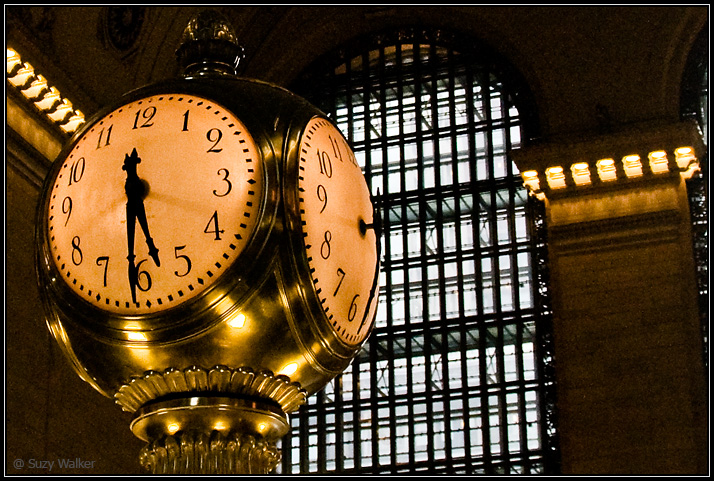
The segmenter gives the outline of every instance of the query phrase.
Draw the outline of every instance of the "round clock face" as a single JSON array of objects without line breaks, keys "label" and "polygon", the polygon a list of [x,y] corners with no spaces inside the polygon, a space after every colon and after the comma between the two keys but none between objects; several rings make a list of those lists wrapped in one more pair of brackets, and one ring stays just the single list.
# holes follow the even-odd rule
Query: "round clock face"
[{"label": "round clock face", "polygon": [[366,181],[352,151],[339,131],[327,119],[315,117],[308,123],[300,143],[298,180],[300,212],[305,250],[312,283],[329,325],[337,336],[347,345],[356,345],[363,341],[369,332],[373,321],[377,302],[378,249],[373,217],[373,209]]},{"label": "round clock face", "polygon": [[240,255],[258,224],[264,185],[262,158],[251,136],[238,118],[218,104],[193,95],[164,94],[146,97],[124,105],[105,116],[84,133],[62,162],[52,183],[48,209],[48,240],[53,261],[61,276],[75,294],[99,308],[121,315],[144,315],[166,310],[198,296],[214,283]]}]

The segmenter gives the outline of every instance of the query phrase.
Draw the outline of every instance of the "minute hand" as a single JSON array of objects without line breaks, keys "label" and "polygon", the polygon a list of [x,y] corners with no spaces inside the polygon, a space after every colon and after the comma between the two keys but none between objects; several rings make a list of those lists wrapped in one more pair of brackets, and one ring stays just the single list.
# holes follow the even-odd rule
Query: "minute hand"
[{"label": "minute hand", "polygon": [[125,185],[125,190],[127,197],[127,231],[129,246],[129,255],[133,257],[133,248],[135,223],[137,218],[145,236],[150,255],[157,266],[160,266],[160,261],[158,255],[158,250],[155,246],[153,240],[150,236],[143,199],[146,193],[146,189],[143,182],[138,176],[136,170],[137,164],[141,162],[134,148],[131,155],[126,155],[123,168],[127,173],[127,177]]}]

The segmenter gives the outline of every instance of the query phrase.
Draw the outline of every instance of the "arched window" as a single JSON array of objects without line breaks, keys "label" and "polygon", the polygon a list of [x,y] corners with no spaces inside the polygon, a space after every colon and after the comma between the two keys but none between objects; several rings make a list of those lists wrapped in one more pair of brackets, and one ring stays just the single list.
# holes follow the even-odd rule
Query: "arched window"
[{"label": "arched window", "polygon": [[541,272],[543,245],[531,216],[533,210],[515,165],[508,159],[508,153],[533,134],[534,109],[526,103],[527,93],[516,81],[518,75],[495,62],[475,40],[448,35],[441,31],[403,30],[357,42],[318,61],[291,89],[310,100],[334,119],[355,150],[383,219],[381,290],[375,330],[346,372],[310,399],[292,419],[292,432],[282,440],[281,473],[540,473],[557,471],[551,355],[548,339],[549,315]]}]

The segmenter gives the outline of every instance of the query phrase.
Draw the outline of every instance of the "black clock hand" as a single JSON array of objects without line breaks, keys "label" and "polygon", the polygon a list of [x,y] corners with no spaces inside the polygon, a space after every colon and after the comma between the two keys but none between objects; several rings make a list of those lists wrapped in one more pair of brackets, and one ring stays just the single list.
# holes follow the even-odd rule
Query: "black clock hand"
[{"label": "black clock hand", "polygon": [[[143,182],[138,176],[136,170],[136,165],[142,161],[137,154],[136,149],[133,149],[131,156],[126,155],[122,169],[127,172],[127,179],[125,185],[125,190],[127,197],[127,216],[128,228],[134,229],[134,222],[137,218],[145,236],[150,255],[157,266],[160,266],[160,260],[158,256],[158,251],[150,235],[143,199],[146,193],[146,189]],[[133,234],[130,242],[133,242]],[[131,254],[133,249],[129,249]]]},{"label": "black clock hand", "polygon": [[[376,261],[375,272],[367,304],[363,318],[356,333],[359,334],[367,320],[370,310],[370,306],[374,299],[378,289],[379,275],[379,269],[381,253],[382,217],[381,219],[381,202],[378,200],[375,205],[372,201],[373,209],[373,221],[371,224],[367,224],[360,218],[360,231],[363,236],[365,235],[368,228],[372,228],[375,230],[376,240]],[[378,190],[377,195],[378,199],[380,198]]]}]

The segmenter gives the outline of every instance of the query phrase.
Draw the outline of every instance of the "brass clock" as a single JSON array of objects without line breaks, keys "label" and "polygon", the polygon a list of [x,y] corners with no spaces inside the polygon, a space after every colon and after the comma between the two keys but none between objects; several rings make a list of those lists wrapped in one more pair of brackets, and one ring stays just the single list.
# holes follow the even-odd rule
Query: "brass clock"
[{"label": "brass clock", "polygon": [[[377,308],[379,233],[367,185],[348,143],[332,122],[313,106],[277,85],[235,76],[235,65],[242,51],[223,16],[208,10],[191,20],[177,52],[184,76],[149,85],[129,93],[85,125],[66,146],[47,174],[38,209],[36,266],[49,329],[81,377],[133,415],[132,432],[148,443],[140,458],[148,469],[166,474],[181,465],[197,472],[211,466],[225,473],[251,464],[250,472],[267,472],[277,464],[275,441],[290,428],[287,416],[347,367],[371,332]],[[210,436],[212,449],[197,459],[165,448],[175,443],[202,449]],[[245,449],[232,450],[238,443],[247,443]]]},{"label": "brass clock", "polygon": [[52,261],[60,278],[73,293],[84,302],[105,311],[130,316],[154,314],[176,307],[207,291],[238,258],[258,225],[265,188],[261,154],[246,127],[233,113],[214,101],[194,95],[166,92],[133,100],[101,117],[77,139],[67,156],[55,166],[47,210],[47,233]]},{"label": "brass clock", "polygon": [[359,346],[370,332],[375,313],[379,250],[370,195],[362,172],[353,152],[338,129],[325,117],[315,116],[308,122],[300,139],[297,183],[300,230],[309,273],[310,296],[314,296],[329,327],[341,342],[349,346]]}]

